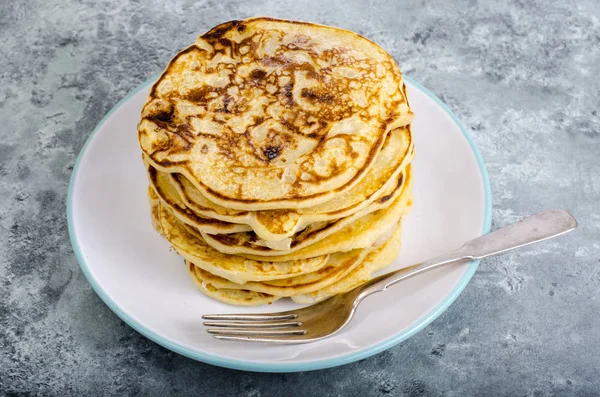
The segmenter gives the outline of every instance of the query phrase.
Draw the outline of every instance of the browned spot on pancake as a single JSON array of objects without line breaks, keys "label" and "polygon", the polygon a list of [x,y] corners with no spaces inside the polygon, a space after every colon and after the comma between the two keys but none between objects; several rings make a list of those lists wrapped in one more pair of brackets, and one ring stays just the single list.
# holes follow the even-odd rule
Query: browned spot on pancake
[{"label": "browned spot on pancake", "polygon": [[206,39],[213,39],[215,40],[221,38],[224,34],[240,25],[243,25],[243,22],[239,20],[234,20],[222,24],[215,27],[208,32],[201,36]]},{"label": "browned spot on pancake", "polygon": [[156,186],[157,176],[158,171],[153,167],[151,166],[148,167],[148,172],[149,178],[154,186]]},{"label": "browned spot on pancake", "polygon": [[232,104],[233,100],[232,96],[226,95],[223,98],[223,106],[222,108],[217,110],[217,111],[227,113],[231,113],[230,105]]},{"label": "browned spot on pancake", "polygon": [[396,184],[396,189],[391,193],[378,199],[377,202],[377,203],[382,204],[388,201],[393,197],[394,197],[396,193],[398,188],[402,186],[403,182],[403,176],[401,173],[397,186]]},{"label": "browned spot on pancake", "polygon": [[298,45],[304,47],[309,47],[309,41],[310,43],[311,39],[309,36],[301,34],[297,34],[294,38],[290,43],[290,45]]},{"label": "browned spot on pancake", "polygon": [[247,129],[244,134],[245,139],[246,137],[246,142],[252,149],[252,150],[248,152],[255,158],[261,161],[266,163],[266,161],[261,155],[261,151],[254,144],[251,138],[249,129]]},{"label": "browned spot on pancake", "polygon": [[150,101],[143,110],[147,119],[156,123],[157,124],[162,126],[166,123],[171,123],[174,112],[174,108],[173,104],[165,100],[158,99],[151,102]]},{"label": "browned spot on pancake", "polygon": [[285,103],[288,107],[293,107],[297,106],[293,98],[293,83],[288,83],[290,84],[287,84],[280,90],[282,95],[286,98]]},{"label": "browned spot on pancake", "polygon": [[186,214],[193,222],[201,224],[220,225],[227,227],[230,225],[228,222],[221,221],[217,219],[211,218],[206,218],[198,216],[196,213],[186,208],[185,212]]},{"label": "browned spot on pancake", "polygon": [[253,232],[251,231],[252,232],[248,232],[249,237],[248,241],[251,243],[255,243],[259,241],[260,240],[258,236]]},{"label": "browned spot on pancake", "polygon": [[231,160],[235,160],[236,158],[234,154],[229,150],[226,148],[220,147],[218,153],[219,154]]},{"label": "browned spot on pancake", "polygon": [[280,57],[266,57],[261,60],[261,61],[264,65],[273,67],[276,66],[284,66],[289,64],[289,61],[286,60]]},{"label": "browned spot on pancake", "polygon": [[176,127],[175,134],[179,136],[186,141],[194,139],[194,135],[189,124],[185,123],[181,124]]},{"label": "browned spot on pancake", "polygon": [[281,119],[278,121],[288,129],[296,134],[302,134],[302,131],[291,121],[287,119]]},{"label": "browned spot on pancake", "polygon": [[191,102],[201,104],[206,104],[208,101],[216,99],[209,97],[209,94],[214,93],[220,95],[224,93],[225,88],[208,86],[209,85],[203,85],[203,86],[190,90],[187,94],[182,97]]},{"label": "browned spot on pancake", "polygon": [[265,267],[263,266],[263,262],[259,261],[256,261],[255,265],[257,269],[258,273],[265,273],[266,271]]},{"label": "browned spot on pancake", "polygon": [[231,245],[235,244],[237,241],[234,237],[227,235],[223,234],[220,234],[216,235],[211,235],[212,238],[224,244]]},{"label": "browned spot on pancake", "polygon": [[166,112],[158,113],[149,118],[149,120],[154,121],[168,122],[171,121],[171,118],[173,114],[172,110],[171,112]]},{"label": "browned spot on pancake", "polygon": [[190,101],[190,102],[194,102],[199,103],[208,101],[207,100],[206,95],[211,92],[211,88],[210,87],[205,85],[201,87],[192,89],[188,93],[184,98]]},{"label": "browned spot on pancake", "polygon": [[318,274],[321,274],[326,273],[334,269],[334,267],[330,266],[323,268],[317,271]]},{"label": "browned spot on pancake", "polygon": [[201,149],[201,153],[205,154],[208,153],[208,146],[205,144],[204,144]]},{"label": "browned spot on pancake", "polygon": [[272,160],[278,156],[279,156],[281,149],[280,147],[276,146],[268,146],[264,149],[264,153],[266,157],[270,160]]},{"label": "browned spot on pancake", "polygon": [[392,193],[385,196],[384,196],[377,200],[377,203],[382,204],[386,202],[393,197],[394,194]]},{"label": "browned spot on pancake", "polygon": [[264,79],[267,74],[267,72],[263,70],[259,69],[254,69],[250,74],[250,78],[252,79],[254,83],[257,83]]},{"label": "browned spot on pancake", "polygon": [[291,247],[293,248],[299,244],[311,238],[316,234],[331,228],[336,224],[342,220],[338,220],[327,224],[323,227],[312,230],[306,229],[298,234],[291,243]]},{"label": "browned spot on pancake", "polygon": [[335,96],[329,93],[318,93],[312,89],[304,88],[301,91],[301,96],[306,99],[310,101],[315,101],[325,103],[331,103],[335,100]]}]

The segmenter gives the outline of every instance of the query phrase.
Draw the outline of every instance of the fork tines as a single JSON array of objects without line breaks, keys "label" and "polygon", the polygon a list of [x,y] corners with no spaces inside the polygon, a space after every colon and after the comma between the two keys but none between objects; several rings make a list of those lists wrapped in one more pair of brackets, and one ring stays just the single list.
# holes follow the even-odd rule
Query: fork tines
[{"label": "fork tines", "polygon": [[207,332],[217,339],[273,342],[273,340],[267,337],[286,337],[302,335],[306,334],[306,330],[300,328],[303,324],[298,321],[289,321],[297,318],[297,315],[284,313],[285,314],[227,314],[205,315],[201,317],[206,320],[212,320],[202,323],[207,327]]}]

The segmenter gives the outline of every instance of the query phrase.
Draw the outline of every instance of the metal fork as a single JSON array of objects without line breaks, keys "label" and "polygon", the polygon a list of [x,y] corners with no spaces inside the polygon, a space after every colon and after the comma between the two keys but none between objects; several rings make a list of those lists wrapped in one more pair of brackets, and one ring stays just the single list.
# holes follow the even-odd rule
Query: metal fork
[{"label": "metal fork", "polygon": [[224,314],[204,315],[203,319],[212,321],[203,322],[208,332],[218,339],[225,340],[264,342],[282,344],[292,344],[313,342],[330,336],[340,331],[350,322],[359,304],[367,297],[375,293],[384,291],[392,285],[426,271],[463,260],[477,260],[564,234],[576,228],[578,223],[573,216],[564,210],[547,210],[485,235],[467,242],[458,250],[410,267],[391,272],[375,278],[345,293],[337,295],[316,304],[296,310],[274,313],[250,314]]}]

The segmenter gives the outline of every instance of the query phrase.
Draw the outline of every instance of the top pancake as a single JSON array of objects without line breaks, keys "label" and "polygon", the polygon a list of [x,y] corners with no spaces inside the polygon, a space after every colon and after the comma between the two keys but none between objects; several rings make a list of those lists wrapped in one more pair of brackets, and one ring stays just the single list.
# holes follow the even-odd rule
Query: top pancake
[{"label": "top pancake", "polygon": [[181,173],[210,200],[226,208],[251,211],[271,209],[306,208],[326,202],[357,184],[365,175],[381,148],[390,130],[409,124],[413,116],[408,106],[401,73],[391,56],[374,43],[352,32],[331,27],[263,18],[224,23],[198,38],[197,42],[177,55],[154,85],[143,111],[138,129],[140,144],[148,162],[161,171]]}]

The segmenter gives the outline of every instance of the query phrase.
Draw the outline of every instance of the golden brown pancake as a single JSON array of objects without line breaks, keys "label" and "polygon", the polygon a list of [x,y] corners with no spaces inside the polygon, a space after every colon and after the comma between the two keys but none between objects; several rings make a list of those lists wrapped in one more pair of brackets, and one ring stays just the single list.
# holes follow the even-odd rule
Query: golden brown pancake
[{"label": "golden brown pancake", "polygon": [[224,23],[199,37],[195,44],[180,52],[170,63],[154,86],[144,107],[138,129],[140,145],[149,162],[160,171],[182,173],[208,199],[227,208],[252,211],[274,209],[311,207],[330,200],[355,186],[367,173],[390,131],[410,123],[413,117],[407,102],[402,75],[393,58],[376,44],[350,31],[320,25],[262,18]]},{"label": "golden brown pancake", "polygon": [[199,231],[214,234],[222,234],[243,232],[252,230],[249,225],[231,223],[208,217],[199,216],[182,201],[177,191],[172,185],[168,174],[158,172],[152,165],[147,164],[147,171],[151,186],[155,194],[160,200],[163,205],[170,209],[175,216],[183,222],[195,228]]},{"label": "golden brown pancake", "polygon": [[[326,267],[316,272],[287,279],[287,285],[272,285],[267,283],[250,281],[243,284],[238,284],[205,271],[198,267],[195,270],[198,277],[204,281],[219,289],[239,289],[258,292],[281,297],[288,297],[297,295],[310,293],[326,287],[342,278],[360,264],[368,253],[368,250],[357,250],[344,253],[336,253],[330,257],[333,266]],[[305,279],[316,278],[306,283]]]},{"label": "golden brown pancake", "polygon": [[214,299],[230,304],[240,306],[256,306],[265,304],[269,304],[281,298],[275,296],[253,291],[234,289],[219,289],[199,278],[196,272],[197,267],[186,261],[189,273],[194,283],[202,293]]}]

